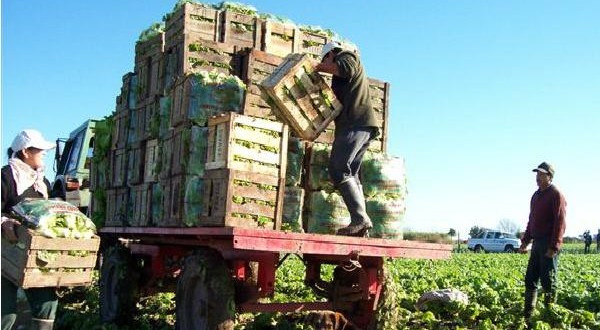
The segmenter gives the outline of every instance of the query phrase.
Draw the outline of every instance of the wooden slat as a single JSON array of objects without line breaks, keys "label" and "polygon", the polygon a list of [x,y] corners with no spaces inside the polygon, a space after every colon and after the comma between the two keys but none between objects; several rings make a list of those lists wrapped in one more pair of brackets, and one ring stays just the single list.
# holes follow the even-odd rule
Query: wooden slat
[{"label": "wooden slat", "polygon": [[265,133],[247,128],[238,126],[234,128],[233,134],[233,138],[242,140],[247,141],[258,144],[276,148],[280,146],[281,142],[281,139]]}]

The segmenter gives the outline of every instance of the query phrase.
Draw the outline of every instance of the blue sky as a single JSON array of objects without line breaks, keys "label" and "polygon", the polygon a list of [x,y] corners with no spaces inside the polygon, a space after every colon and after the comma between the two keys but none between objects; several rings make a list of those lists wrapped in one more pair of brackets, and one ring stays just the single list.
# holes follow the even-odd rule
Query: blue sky
[{"label": "blue sky", "polygon": [[[389,148],[390,154],[405,158],[409,183],[406,220],[406,229],[445,231],[454,227],[465,237],[470,227],[476,225],[494,228],[501,219],[511,219],[523,229],[527,220],[530,196],[536,189],[533,168],[545,160],[556,166],[555,184],[564,192],[568,202],[567,235],[580,235],[586,228],[596,232],[600,226],[599,196],[600,172],[600,2],[596,1],[326,1],[306,0],[301,2],[265,0],[248,2],[262,12],[284,16],[300,24],[317,25],[334,30],[359,46],[368,76],[392,83],[391,98]],[[123,74],[133,70],[134,46],[140,32],[172,9],[175,1],[157,0],[52,1],[30,0],[2,0],[2,89],[2,164],[6,163],[5,151],[18,131],[24,128],[38,128],[49,139],[64,137],[88,118],[102,118],[113,110]]]}]

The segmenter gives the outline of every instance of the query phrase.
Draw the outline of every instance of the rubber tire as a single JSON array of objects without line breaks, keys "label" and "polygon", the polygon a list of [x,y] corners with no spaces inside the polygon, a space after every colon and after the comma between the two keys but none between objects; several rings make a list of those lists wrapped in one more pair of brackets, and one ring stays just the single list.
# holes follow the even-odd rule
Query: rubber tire
[{"label": "rubber tire", "polygon": [[511,245],[507,245],[504,250],[504,252],[509,253],[513,253],[515,252],[515,248]]},{"label": "rubber tire", "polygon": [[118,325],[125,325],[130,323],[135,312],[135,306],[137,301],[138,291],[137,281],[140,275],[133,268],[133,259],[128,249],[121,246],[111,246],[103,255],[99,281],[100,315],[102,321],[108,323],[114,323]]},{"label": "rubber tire", "polygon": [[474,249],[474,252],[477,253],[484,253],[485,251],[481,245],[476,245]]},{"label": "rubber tire", "polygon": [[231,273],[220,253],[214,250],[206,248],[198,250],[192,255],[187,257],[177,284],[176,297],[176,330],[233,330],[234,326],[235,313],[234,288]]}]

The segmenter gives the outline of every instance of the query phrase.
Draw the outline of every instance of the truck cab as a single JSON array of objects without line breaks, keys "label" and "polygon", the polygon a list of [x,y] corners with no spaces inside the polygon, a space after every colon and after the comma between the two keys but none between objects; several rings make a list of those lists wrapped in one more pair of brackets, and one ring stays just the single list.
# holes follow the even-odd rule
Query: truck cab
[{"label": "truck cab", "polygon": [[69,138],[60,138],[56,140],[55,166],[56,176],[52,186],[52,196],[59,197],[76,206],[86,214],[90,199],[90,169],[93,153],[95,120],[88,120],[70,134]]},{"label": "truck cab", "polygon": [[483,230],[480,234],[475,237],[471,237],[468,241],[468,249],[477,252],[516,252],[520,245],[520,240],[513,234],[508,233],[496,230]]}]

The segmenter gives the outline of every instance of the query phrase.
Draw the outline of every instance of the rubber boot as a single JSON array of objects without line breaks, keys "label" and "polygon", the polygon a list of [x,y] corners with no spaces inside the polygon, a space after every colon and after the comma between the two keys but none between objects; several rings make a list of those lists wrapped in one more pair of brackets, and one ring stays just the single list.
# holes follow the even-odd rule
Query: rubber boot
[{"label": "rubber boot", "polygon": [[351,221],[350,225],[337,231],[337,235],[356,236],[365,236],[372,227],[372,223],[366,211],[364,196],[361,191],[358,184],[354,178],[351,178],[339,184],[338,188],[351,216]]},{"label": "rubber boot", "polygon": [[551,291],[546,291],[544,295],[544,305],[547,309],[551,303],[556,303],[556,296],[555,292]]},{"label": "rubber boot", "polygon": [[42,319],[32,318],[32,329],[35,330],[53,330],[54,320],[50,319]]},{"label": "rubber boot", "polygon": [[528,324],[531,319],[532,314],[536,304],[537,298],[537,290],[526,290],[525,293],[524,315],[525,320]]}]

